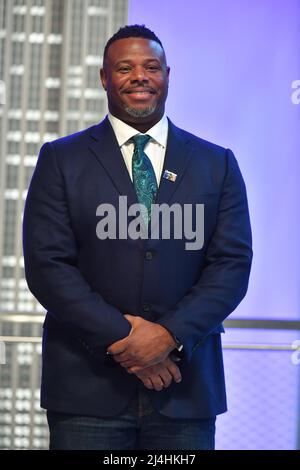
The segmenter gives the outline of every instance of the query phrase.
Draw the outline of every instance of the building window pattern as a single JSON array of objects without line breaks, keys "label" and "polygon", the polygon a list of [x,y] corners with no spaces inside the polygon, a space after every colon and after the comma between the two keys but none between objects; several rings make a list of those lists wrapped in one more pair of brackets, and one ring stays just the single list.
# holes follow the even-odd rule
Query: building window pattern
[{"label": "building window pattern", "polygon": [[[41,354],[41,344],[27,343],[21,341],[17,343],[8,343],[6,346],[6,363],[1,365],[0,374],[0,380],[1,384],[0,393],[0,448],[25,449],[29,448],[34,449],[48,448],[48,433],[45,412],[39,407],[40,393],[38,387],[39,382]],[[8,323],[3,323],[0,332],[1,335],[32,336],[41,336],[41,331],[40,325],[22,324],[9,325]],[[12,366],[14,369],[15,374],[12,374]]]},{"label": "building window pattern", "polygon": [[56,121],[47,121],[46,124],[46,132],[49,133],[58,133],[59,131],[59,123]]},{"label": "building window pattern", "polygon": [[5,53],[5,39],[1,38],[0,38],[0,80],[3,80],[4,78],[4,71]]},{"label": "building window pattern", "polygon": [[64,4],[65,2],[61,0],[52,0],[52,14],[51,29],[51,33],[54,34],[61,34],[63,29],[64,8]]},{"label": "building window pattern", "polygon": [[43,33],[44,25],[44,18],[43,16],[35,15],[32,18],[32,32],[37,33]]},{"label": "building window pattern", "polygon": [[18,181],[19,167],[16,165],[7,165],[6,170],[6,188],[10,189],[17,188],[18,186]]},{"label": "building window pattern", "polygon": [[84,0],[72,0],[72,8],[71,27],[72,35],[70,43],[70,65],[81,65],[82,61],[82,48],[83,26],[83,21],[85,8],[85,4]]},{"label": "building window pattern", "polygon": [[13,32],[17,32],[17,33],[26,31],[25,30],[25,22],[26,16],[22,14],[14,14],[13,17]]},{"label": "building window pattern", "polygon": [[20,143],[18,142],[13,142],[9,141],[7,145],[8,154],[11,155],[19,155],[20,153]]},{"label": "building window pattern", "polygon": [[21,122],[19,121],[21,120],[15,119],[9,119],[8,122],[8,127],[9,131],[16,131],[20,129]]},{"label": "building window pattern", "polygon": [[106,42],[107,36],[107,18],[104,16],[92,16],[88,18],[88,29],[89,33],[88,38],[87,52],[89,56],[90,55],[100,56],[104,48]]},{"label": "building window pattern", "polygon": [[32,43],[30,47],[30,65],[31,75],[29,83],[28,104],[28,108],[35,109],[39,109],[40,105],[41,93],[41,75],[42,55],[43,45],[37,44]]},{"label": "building window pattern", "polygon": [[120,27],[124,25],[124,20],[127,16],[127,14],[128,2],[123,0],[114,0],[114,6],[112,14],[113,14],[113,29],[116,30]]},{"label": "building window pattern", "polygon": [[67,130],[68,134],[70,134],[74,133],[78,131],[78,125],[79,125],[78,121],[72,120],[68,120]]},{"label": "building window pattern", "polygon": [[86,82],[87,88],[97,88],[101,86],[100,82],[99,71],[99,66],[87,66],[86,69]]},{"label": "building window pattern", "polygon": [[22,65],[24,61],[24,43],[19,41],[13,41],[12,48],[12,58],[11,56],[12,61],[12,65]]},{"label": "building window pattern", "polygon": [[[41,344],[19,342],[6,344],[6,364],[1,365],[0,411],[0,448],[25,449],[46,449],[48,446],[48,435],[45,412],[39,407],[40,393],[38,386],[41,357]],[[14,329],[13,333],[18,336],[25,336],[40,335],[40,325],[33,326],[29,324],[23,325],[14,325]],[[0,334],[8,334],[8,330],[4,328],[5,323],[0,331]],[[13,378],[11,371],[12,369],[12,363],[16,373]]]},{"label": "building window pattern", "polygon": [[8,0],[0,0],[0,30],[5,30],[6,26],[6,22],[7,4]]},{"label": "building window pattern", "polygon": [[37,7],[45,6],[45,1],[47,0],[33,0],[33,6],[39,6]]},{"label": "building window pattern", "polygon": [[26,155],[31,156],[36,156],[38,154],[39,148],[39,143],[29,142],[27,142],[26,145]]},{"label": "building window pattern", "polygon": [[16,6],[21,6],[26,5],[26,1],[28,0],[13,0],[13,5]]},{"label": "building window pattern", "polygon": [[32,120],[28,120],[26,124],[27,124],[27,130],[33,132],[38,132],[39,128],[39,121]]},{"label": "building window pattern", "polygon": [[55,111],[55,110],[59,109],[60,94],[60,90],[55,88],[50,88],[48,91],[48,102],[47,109],[51,111]]},{"label": "building window pattern", "polygon": [[97,113],[98,111],[99,115],[104,115],[104,107],[103,102],[101,99],[97,99],[93,98],[94,99],[86,99],[85,103],[86,105],[86,111],[89,111]]},{"label": "building window pattern", "polygon": [[[108,37],[127,21],[127,0],[16,0],[0,0],[0,80],[7,83],[6,103],[0,113],[0,140],[5,129],[5,144],[0,147],[0,174],[4,176],[1,195],[3,211],[2,229],[0,233],[1,260],[0,269],[0,312],[13,314],[24,313],[44,315],[44,309],[29,291],[24,276],[24,263],[20,242],[21,222],[25,197],[36,163],[41,143],[94,124],[100,121],[107,109],[99,78],[99,69],[102,60],[101,52]],[[11,343],[7,347],[7,365],[0,366],[0,448],[40,449],[49,447],[45,414],[39,406],[40,344]],[[27,325],[11,325],[2,320],[0,324],[0,335],[10,335],[41,336],[40,326],[30,320]]]},{"label": "building window pattern", "polygon": [[72,110],[76,110],[79,109],[80,103],[80,99],[76,98],[69,98],[68,101],[68,109],[74,111]]},{"label": "building window pattern", "polygon": [[61,44],[51,44],[49,47],[49,77],[60,77],[61,75],[61,55],[62,49]]},{"label": "building window pattern", "polygon": [[23,106],[21,105],[22,99],[22,91],[23,77],[18,75],[11,75],[11,80],[8,92],[9,92],[10,97],[9,101],[9,105],[11,109],[19,109]]},{"label": "building window pattern", "polygon": [[17,208],[17,201],[9,199],[5,201],[5,208],[4,215],[5,213],[4,224],[4,256],[13,256],[15,252],[15,236]]},{"label": "building window pattern", "polygon": [[89,6],[90,6],[98,8],[103,8],[107,9],[108,7],[108,0],[89,0]]}]

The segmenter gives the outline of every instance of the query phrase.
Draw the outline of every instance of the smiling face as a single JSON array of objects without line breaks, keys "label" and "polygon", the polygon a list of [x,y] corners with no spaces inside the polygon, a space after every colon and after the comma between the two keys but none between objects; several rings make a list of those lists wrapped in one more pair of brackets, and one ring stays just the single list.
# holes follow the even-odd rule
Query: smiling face
[{"label": "smiling face", "polygon": [[160,45],[155,41],[142,38],[126,38],[117,40],[110,45],[104,65],[100,72],[102,84],[107,93],[109,111],[116,117],[136,128],[141,132],[145,132],[160,120],[164,114],[165,102],[167,97],[168,89],[169,68],[166,64],[166,60],[164,52]]}]

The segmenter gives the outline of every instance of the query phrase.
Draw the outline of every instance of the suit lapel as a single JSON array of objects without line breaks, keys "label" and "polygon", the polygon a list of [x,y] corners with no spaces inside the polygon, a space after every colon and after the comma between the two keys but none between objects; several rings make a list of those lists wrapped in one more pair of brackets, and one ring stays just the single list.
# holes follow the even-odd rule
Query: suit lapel
[{"label": "suit lapel", "polygon": [[133,204],[138,203],[137,197],[125,163],[116,138],[112,128],[107,117],[101,122],[101,123],[93,127],[90,132],[90,136],[91,136],[89,148],[94,154],[101,165],[102,165],[109,176],[120,195],[124,195],[127,196],[127,200],[128,206]]},{"label": "suit lapel", "polygon": [[[187,145],[189,139],[185,135],[182,131],[172,124],[172,123],[169,119],[169,127],[166,153],[162,173],[160,184],[156,200],[156,204],[168,203],[175,192],[183,180],[183,177],[191,155],[191,150],[189,145]],[[169,180],[163,177],[165,170],[170,171],[177,175],[175,182]]]}]

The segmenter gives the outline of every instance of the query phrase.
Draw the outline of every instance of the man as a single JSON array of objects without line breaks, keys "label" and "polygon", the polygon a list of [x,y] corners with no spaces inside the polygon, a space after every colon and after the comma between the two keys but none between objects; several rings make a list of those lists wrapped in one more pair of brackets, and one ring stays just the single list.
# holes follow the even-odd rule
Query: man
[{"label": "man", "polygon": [[[222,321],[235,309],[246,293],[251,262],[251,236],[245,188],[241,174],[232,152],[205,141],[177,128],[164,116],[170,71],[161,42],[153,32],[143,26],[136,25],[123,27],[107,42],[100,79],[107,93],[109,114],[101,123],[79,133],[45,144],[42,148],[29,190],[24,215],[24,250],[26,274],[29,288],[47,311],[44,327],[41,405],[48,410],[50,449],[214,449],[215,416],[226,411],[226,402],[220,334],[223,330]],[[169,217],[169,237],[159,228],[159,237],[152,236],[155,204],[167,207],[191,208],[185,220],[179,223]],[[199,226],[198,208],[204,207],[202,247],[188,247],[186,231],[179,237],[174,234],[185,223]],[[138,226],[142,228],[140,237],[131,236],[134,210],[138,203],[141,210]],[[102,231],[111,206],[115,209],[117,230]],[[166,210],[156,221],[165,223]],[[124,206],[128,211],[128,218],[123,215]]]}]

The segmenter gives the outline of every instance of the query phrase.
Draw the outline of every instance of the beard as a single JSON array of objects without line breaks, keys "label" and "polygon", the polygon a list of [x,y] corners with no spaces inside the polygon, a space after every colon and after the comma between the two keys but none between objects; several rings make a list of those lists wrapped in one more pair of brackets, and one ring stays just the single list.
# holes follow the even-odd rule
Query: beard
[{"label": "beard", "polygon": [[147,107],[143,109],[139,109],[128,107],[130,106],[125,106],[124,109],[129,115],[136,118],[147,117],[151,115],[156,109],[156,104],[155,106]]}]

